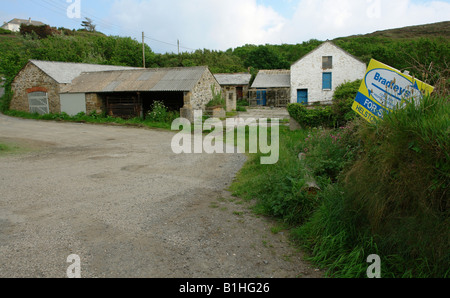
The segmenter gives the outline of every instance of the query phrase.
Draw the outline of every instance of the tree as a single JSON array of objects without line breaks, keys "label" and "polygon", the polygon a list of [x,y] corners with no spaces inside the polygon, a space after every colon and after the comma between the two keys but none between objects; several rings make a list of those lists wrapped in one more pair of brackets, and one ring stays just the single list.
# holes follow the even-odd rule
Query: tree
[{"label": "tree", "polygon": [[87,20],[83,21],[82,22],[81,26],[85,27],[86,30],[90,32],[95,32],[96,27],[97,26],[93,24],[93,20],[89,18],[86,17],[85,19]]}]

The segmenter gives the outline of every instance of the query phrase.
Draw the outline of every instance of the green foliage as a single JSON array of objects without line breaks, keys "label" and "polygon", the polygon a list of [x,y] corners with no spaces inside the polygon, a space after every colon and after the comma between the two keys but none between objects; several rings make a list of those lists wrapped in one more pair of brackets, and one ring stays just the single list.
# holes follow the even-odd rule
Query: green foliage
[{"label": "green foliage", "polygon": [[177,118],[179,118],[179,112],[169,111],[162,101],[154,101],[152,105],[152,108],[148,113],[146,117],[146,121],[151,122],[162,123],[166,123],[170,124]]},{"label": "green foliage", "polygon": [[33,25],[21,24],[20,29],[20,34],[25,36],[26,35],[30,35],[34,34],[39,38],[43,39],[58,33],[58,31],[54,28],[50,27],[49,25],[45,25],[37,26]]},{"label": "green foliage", "polygon": [[306,187],[305,180],[305,170],[303,164],[298,160],[297,156],[301,149],[300,140],[304,139],[306,132],[302,131],[290,132],[288,128],[284,127],[280,127],[280,157],[278,163],[274,165],[261,165],[260,159],[261,153],[251,155],[248,162],[238,175],[236,180],[231,187],[232,194],[249,200],[254,199],[258,200],[255,211],[268,215],[277,217],[290,224],[298,224],[307,220],[319,203],[315,197],[302,190]]},{"label": "green foliage", "polygon": [[352,110],[352,106],[354,102],[361,84],[362,80],[357,80],[353,82],[347,82],[337,87],[334,93],[333,98],[332,110],[336,126],[340,127],[344,125],[355,118],[357,114]]},{"label": "green foliage", "polygon": [[[313,252],[311,260],[327,267],[329,276],[350,277],[365,277],[364,257],[370,254],[378,254],[382,260],[382,277],[449,277],[450,272],[447,265],[450,260],[450,246],[448,197],[447,193],[450,181],[449,152],[450,142],[449,133],[450,121],[448,117],[450,110],[448,98],[435,96],[424,98],[420,105],[411,104],[386,116],[384,120],[374,125],[361,120],[344,143],[351,148],[353,156],[338,176],[338,183],[329,184],[319,196],[323,204],[317,210],[308,223],[294,230],[294,237]],[[325,160],[327,155],[322,152],[326,145],[320,149]],[[312,153],[312,169],[316,162]],[[329,151],[334,150],[329,143]]]},{"label": "green foliage", "polygon": [[244,62],[245,67],[253,67],[257,69],[286,69],[290,68],[290,63],[285,59],[276,51],[272,48],[267,46],[260,46],[251,50]]},{"label": "green foliage", "polygon": [[0,28],[0,34],[7,35],[12,34],[12,31],[6,29]]},{"label": "green foliage", "polygon": [[289,104],[287,108],[289,113],[291,117],[297,121],[301,126],[305,128],[320,127],[335,127],[335,119],[330,106],[309,108],[301,104],[295,103],[293,104]]},{"label": "green foliage", "polygon": [[215,90],[215,85],[211,86],[211,89],[213,96],[212,100],[206,104],[206,107],[216,107],[221,106],[219,107],[225,108],[226,106],[225,99],[224,99],[221,91],[217,92]]}]

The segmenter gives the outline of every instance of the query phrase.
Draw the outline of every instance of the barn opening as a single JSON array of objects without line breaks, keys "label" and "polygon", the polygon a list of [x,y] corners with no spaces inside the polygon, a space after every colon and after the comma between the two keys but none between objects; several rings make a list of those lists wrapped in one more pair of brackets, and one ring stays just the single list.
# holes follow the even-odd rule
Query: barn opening
[{"label": "barn opening", "polygon": [[152,110],[153,104],[156,101],[160,101],[167,107],[168,111],[179,111],[184,105],[184,92],[165,91],[163,92],[124,92],[104,93],[100,95],[103,102],[106,114],[113,117],[118,117],[126,119],[140,117],[145,119],[147,114]]}]

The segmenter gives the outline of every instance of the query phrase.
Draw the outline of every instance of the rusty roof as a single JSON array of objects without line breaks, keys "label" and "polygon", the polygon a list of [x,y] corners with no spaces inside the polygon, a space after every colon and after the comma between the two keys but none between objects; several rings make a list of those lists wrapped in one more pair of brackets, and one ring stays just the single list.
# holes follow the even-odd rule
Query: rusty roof
[{"label": "rusty roof", "polygon": [[72,83],[61,90],[61,93],[93,93],[116,92],[135,92],[158,91],[191,91],[201,78],[207,68],[205,65],[200,67],[161,68],[147,69],[121,70],[94,72],[89,72],[83,73],[72,81]]}]

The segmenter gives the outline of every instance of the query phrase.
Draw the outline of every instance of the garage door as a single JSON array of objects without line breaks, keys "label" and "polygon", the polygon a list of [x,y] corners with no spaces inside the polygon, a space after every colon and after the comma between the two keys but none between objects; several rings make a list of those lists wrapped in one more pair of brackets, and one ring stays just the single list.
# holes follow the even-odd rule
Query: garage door
[{"label": "garage door", "polygon": [[48,114],[49,112],[48,100],[48,96],[46,92],[32,92],[28,94],[29,105],[30,113],[37,113],[42,115],[44,114]]},{"label": "garage door", "polygon": [[71,116],[74,116],[82,112],[86,113],[86,104],[85,95],[84,93],[81,93],[77,94],[60,94],[61,112],[62,112],[66,113]]}]

